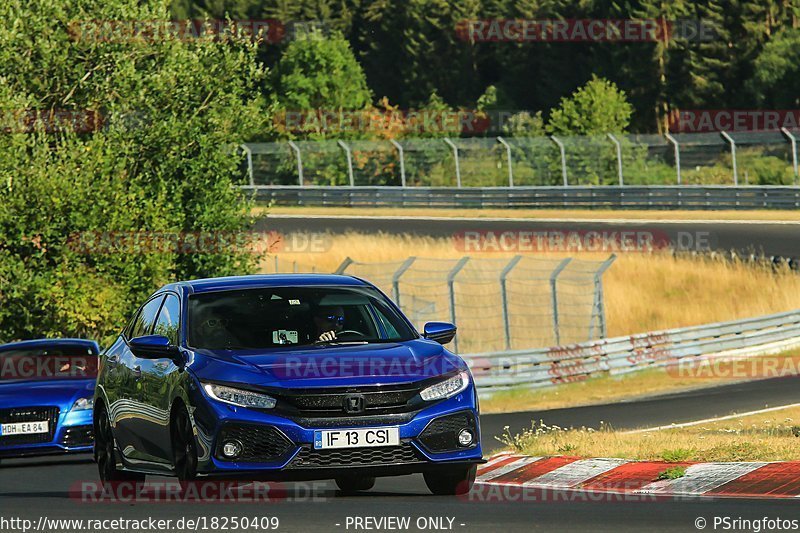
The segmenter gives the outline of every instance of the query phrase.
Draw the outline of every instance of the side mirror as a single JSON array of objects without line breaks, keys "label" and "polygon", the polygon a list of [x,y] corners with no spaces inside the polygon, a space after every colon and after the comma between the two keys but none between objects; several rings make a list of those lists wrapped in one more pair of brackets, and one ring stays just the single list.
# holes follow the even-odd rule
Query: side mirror
[{"label": "side mirror", "polygon": [[443,345],[447,344],[455,337],[457,330],[456,326],[454,324],[443,322],[429,322],[424,325],[423,337],[424,338],[438,342]]},{"label": "side mirror", "polygon": [[148,335],[134,338],[129,341],[129,345],[131,350],[135,356],[146,359],[169,358],[175,360],[179,353],[177,347],[171,344],[168,337],[160,335]]}]

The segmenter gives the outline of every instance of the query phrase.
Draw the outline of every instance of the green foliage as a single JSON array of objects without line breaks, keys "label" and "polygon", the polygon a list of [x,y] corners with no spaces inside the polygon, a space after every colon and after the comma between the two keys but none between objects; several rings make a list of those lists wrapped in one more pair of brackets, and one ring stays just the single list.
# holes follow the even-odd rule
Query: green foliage
[{"label": "green foliage", "polygon": [[619,90],[613,82],[593,76],[587,84],[576,91],[569,97],[562,99],[559,107],[551,111],[546,130],[553,135],[603,135],[610,132],[616,133],[625,131],[628,127],[633,110],[623,91]]},{"label": "green foliage", "polygon": [[658,474],[656,481],[667,480],[673,480],[683,478],[686,474],[686,467],[678,466],[680,467],[673,467],[666,469]]},{"label": "green foliage", "polygon": [[503,126],[503,134],[514,137],[539,137],[545,135],[545,127],[541,112],[532,115],[528,112],[520,112],[511,116]]},{"label": "green foliage", "polygon": [[183,41],[170,38],[137,41],[101,40],[69,33],[70,23],[95,20],[168,20],[166,6],[158,2],[134,3],[125,0],[33,1],[12,0],[0,5],[0,61],[7,66],[0,81],[0,111],[7,117],[36,110],[67,110],[81,116],[90,110],[105,119],[99,131],[73,131],[71,122],[54,129],[39,122],[34,133],[13,128],[0,141],[0,341],[54,335],[88,336],[108,343],[141,299],[161,284],[178,279],[250,272],[254,257],[232,246],[201,253],[124,249],[115,251],[83,245],[107,231],[125,235],[147,232],[240,232],[249,226],[249,204],[232,185],[241,175],[241,158],[234,147],[263,127],[264,107],[258,92],[265,73],[255,60],[255,47],[250,41],[199,39]]},{"label": "green foliage", "polygon": [[677,449],[663,450],[660,454],[661,458],[665,461],[670,462],[684,462],[693,459],[696,454],[696,450],[692,449],[680,448],[675,448]]},{"label": "green foliage", "polygon": [[327,37],[318,32],[312,32],[301,35],[287,46],[271,78],[271,87],[274,92],[274,97],[281,108],[288,110],[363,110],[371,104],[372,98],[363,70],[354,56],[349,44],[342,36],[337,34]]}]

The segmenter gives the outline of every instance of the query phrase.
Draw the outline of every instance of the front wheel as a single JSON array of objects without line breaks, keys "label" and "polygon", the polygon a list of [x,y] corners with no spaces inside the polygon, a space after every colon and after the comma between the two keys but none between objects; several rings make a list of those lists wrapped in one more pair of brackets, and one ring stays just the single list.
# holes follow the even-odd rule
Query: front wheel
[{"label": "front wheel", "polygon": [[94,458],[98,466],[98,471],[101,482],[104,486],[115,483],[122,482],[143,482],[146,475],[138,473],[118,470],[116,464],[115,447],[115,443],[107,411],[104,405],[100,404],[95,412],[94,421],[94,432],[95,436],[94,447]]},{"label": "front wheel", "polygon": [[460,495],[468,493],[471,489],[475,480],[477,469],[477,465],[470,465],[426,472],[424,474],[425,483],[431,492],[436,495]]},{"label": "front wheel", "polygon": [[198,458],[196,449],[193,429],[189,415],[185,408],[181,407],[176,413],[172,420],[171,428],[173,455],[173,463],[176,477],[182,482],[192,481],[196,476],[196,472],[198,463]]},{"label": "front wheel", "polygon": [[347,476],[345,477],[339,477],[335,479],[336,484],[343,493],[348,494],[352,494],[361,491],[365,491],[374,487],[376,479],[375,477],[359,476]]}]

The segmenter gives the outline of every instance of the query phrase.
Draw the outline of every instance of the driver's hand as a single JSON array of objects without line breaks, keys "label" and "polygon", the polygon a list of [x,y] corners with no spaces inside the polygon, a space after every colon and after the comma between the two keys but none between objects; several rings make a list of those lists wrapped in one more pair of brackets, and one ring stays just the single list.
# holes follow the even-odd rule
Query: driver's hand
[{"label": "driver's hand", "polygon": [[318,340],[321,341],[329,341],[336,340],[337,336],[335,331],[331,330],[332,331],[323,332],[320,336]]}]

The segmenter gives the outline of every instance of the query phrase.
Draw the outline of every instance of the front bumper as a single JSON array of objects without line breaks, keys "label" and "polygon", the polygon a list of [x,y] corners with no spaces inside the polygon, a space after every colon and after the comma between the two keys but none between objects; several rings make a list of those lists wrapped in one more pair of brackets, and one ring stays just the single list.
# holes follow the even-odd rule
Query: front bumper
[{"label": "front bumper", "polygon": [[[329,418],[316,424],[307,420],[299,421],[267,412],[241,408],[203,398],[193,415],[198,437],[199,473],[207,475],[241,476],[258,475],[283,479],[322,479],[341,475],[342,469],[357,470],[363,475],[380,476],[399,475],[483,462],[477,408],[474,390],[471,386],[460,394],[415,412],[397,416],[366,416],[358,418]],[[315,450],[313,443],[315,430],[344,429],[362,429],[370,427],[398,427],[401,445],[369,448],[346,448],[331,450]],[[467,447],[457,445],[455,439],[430,439],[431,431],[455,431],[465,424],[470,425],[475,437],[474,443]],[[248,460],[226,460],[219,454],[222,442],[231,438],[242,442],[246,450],[257,449],[259,453],[248,453]],[[230,431],[241,428],[237,434]]]},{"label": "front bumper", "polygon": [[35,456],[54,455],[91,452],[93,448],[93,441],[92,410],[75,411],[59,412],[55,419],[55,429],[49,437],[38,442],[19,442],[3,443],[4,439],[0,436],[0,458],[28,457]]}]

